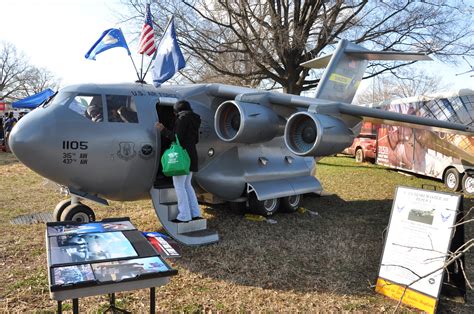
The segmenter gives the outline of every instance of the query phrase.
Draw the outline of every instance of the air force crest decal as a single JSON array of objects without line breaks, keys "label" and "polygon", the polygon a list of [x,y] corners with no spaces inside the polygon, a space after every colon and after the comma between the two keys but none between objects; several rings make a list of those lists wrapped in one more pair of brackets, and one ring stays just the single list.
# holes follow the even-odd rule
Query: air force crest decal
[{"label": "air force crest decal", "polygon": [[121,159],[127,161],[131,160],[133,158],[137,155],[137,153],[134,148],[134,143],[130,142],[123,142],[119,143],[119,149],[117,153],[117,156]]},{"label": "air force crest decal", "polygon": [[139,152],[139,156],[143,159],[148,159],[152,158],[154,154],[154,150],[152,145],[148,143],[142,143]]}]

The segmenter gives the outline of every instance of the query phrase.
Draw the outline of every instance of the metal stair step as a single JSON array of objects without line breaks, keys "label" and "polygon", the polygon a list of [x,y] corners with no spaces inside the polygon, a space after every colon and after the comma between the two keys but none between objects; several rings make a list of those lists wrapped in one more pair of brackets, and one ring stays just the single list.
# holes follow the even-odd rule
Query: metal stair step
[{"label": "metal stair step", "polygon": [[174,189],[158,189],[152,188],[150,191],[154,208],[157,216],[166,232],[177,241],[186,245],[201,245],[219,242],[218,232],[207,229],[207,219],[199,219],[184,223],[175,223],[171,221],[176,218],[178,213],[176,193]]},{"label": "metal stair step", "polygon": [[165,202],[159,203],[162,205],[168,206],[173,205],[177,205],[177,202],[172,201],[170,202]]},{"label": "metal stair step", "polygon": [[174,188],[167,188],[165,189],[161,189],[157,190],[159,194],[159,197],[160,203],[170,203],[177,202],[177,198],[176,193]]},{"label": "metal stair step", "polygon": [[217,235],[217,232],[213,230],[207,229],[202,229],[204,230],[192,231],[180,234],[181,235],[192,238],[196,238],[207,237]]},{"label": "metal stair step", "polygon": [[193,220],[186,223],[177,223],[177,233],[180,234],[207,229],[207,220],[205,219],[199,219],[197,220]]},{"label": "metal stair step", "polygon": [[172,220],[177,218],[178,212],[178,207],[176,202],[175,204],[173,204],[167,205],[168,209],[168,220]]}]

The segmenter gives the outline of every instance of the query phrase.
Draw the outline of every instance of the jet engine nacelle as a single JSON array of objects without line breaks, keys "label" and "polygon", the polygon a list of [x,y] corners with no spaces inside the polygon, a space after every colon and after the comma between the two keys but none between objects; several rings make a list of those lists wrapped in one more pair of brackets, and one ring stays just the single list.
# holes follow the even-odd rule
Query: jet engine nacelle
[{"label": "jet engine nacelle", "polygon": [[277,115],[272,109],[262,105],[231,100],[223,102],[216,110],[214,124],[216,132],[219,138],[226,142],[233,142],[250,144],[268,141],[277,136],[283,135],[284,129],[284,120]]},{"label": "jet engine nacelle", "polygon": [[340,152],[351,145],[354,139],[354,134],[343,121],[335,117],[327,115],[308,112],[299,112],[294,114],[289,118],[285,128],[285,143],[290,151],[297,155],[304,156],[326,156]]}]

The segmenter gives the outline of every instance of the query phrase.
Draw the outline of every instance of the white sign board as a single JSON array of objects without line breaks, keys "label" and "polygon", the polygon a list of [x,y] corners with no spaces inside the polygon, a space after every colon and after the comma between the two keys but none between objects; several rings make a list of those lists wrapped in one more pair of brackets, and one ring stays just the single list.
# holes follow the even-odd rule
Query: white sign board
[{"label": "white sign board", "polygon": [[[379,281],[408,288],[431,298],[429,303],[436,304],[443,278],[443,268],[454,232],[453,226],[456,220],[457,211],[460,205],[461,195],[403,187],[398,187],[393,205],[388,232],[383,253],[379,275]],[[396,298],[397,294],[392,286],[387,293],[376,290],[391,297]],[[418,295],[408,297],[417,301],[423,298]],[[424,299],[420,303],[427,303]]]}]

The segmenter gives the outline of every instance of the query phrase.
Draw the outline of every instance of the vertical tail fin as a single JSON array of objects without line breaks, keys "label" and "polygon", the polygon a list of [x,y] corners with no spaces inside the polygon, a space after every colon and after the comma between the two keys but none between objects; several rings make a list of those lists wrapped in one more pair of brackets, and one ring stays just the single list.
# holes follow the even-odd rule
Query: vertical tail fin
[{"label": "vertical tail fin", "polygon": [[377,52],[366,49],[358,45],[345,40],[341,40],[333,53],[325,56],[316,58],[301,64],[302,66],[310,68],[326,68],[323,74],[316,91],[315,98],[347,103],[351,103],[362,79],[368,64],[368,60],[402,60],[406,61],[417,60],[432,60],[427,55],[420,53],[388,52]]}]

